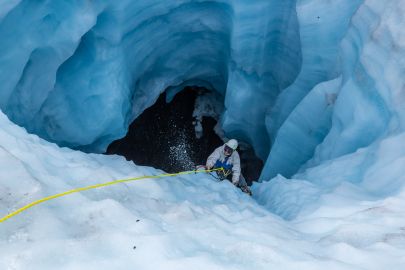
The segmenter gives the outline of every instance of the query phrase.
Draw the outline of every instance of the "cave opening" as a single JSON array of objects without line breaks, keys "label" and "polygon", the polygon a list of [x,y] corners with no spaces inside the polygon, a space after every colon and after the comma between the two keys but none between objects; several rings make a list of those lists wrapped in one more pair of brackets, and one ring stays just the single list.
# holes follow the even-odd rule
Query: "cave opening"
[{"label": "cave opening", "polygon": [[[218,147],[223,144],[226,139],[218,123],[220,115],[223,111],[223,97],[217,93],[202,87],[186,87],[173,97],[166,91],[162,93],[154,104],[146,110],[132,122],[125,137],[110,143],[106,153],[121,155],[139,165],[155,167],[170,173],[194,169],[196,165],[205,164],[207,157]],[[255,156],[253,149],[246,143],[240,142],[239,152],[241,160],[242,173],[250,186],[253,180],[258,180],[263,166],[263,162]]]}]

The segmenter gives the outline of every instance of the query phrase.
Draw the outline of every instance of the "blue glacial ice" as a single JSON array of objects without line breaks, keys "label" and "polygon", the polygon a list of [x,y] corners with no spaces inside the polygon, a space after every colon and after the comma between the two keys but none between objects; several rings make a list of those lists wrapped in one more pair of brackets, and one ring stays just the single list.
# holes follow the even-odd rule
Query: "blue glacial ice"
[{"label": "blue glacial ice", "polygon": [[[143,110],[152,105],[160,94],[167,89],[178,88],[185,85],[200,85],[214,89],[225,96],[227,110],[223,117],[223,127],[229,135],[236,134],[254,145],[259,156],[265,159],[269,151],[269,142],[264,119],[267,111],[279,92],[293,81],[300,69],[301,57],[297,17],[294,7],[296,1],[257,1],[249,6],[242,1],[165,1],[109,1],[76,2],[70,1],[65,3],[21,1],[1,19],[0,30],[8,39],[1,44],[0,66],[9,67],[1,73],[0,81],[5,81],[1,94],[1,109],[16,123],[25,127],[28,131],[64,146],[74,147],[94,152],[102,152],[111,141],[124,136],[129,125]],[[254,104],[249,110],[243,105]],[[16,24],[23,16],[25,22]]]},{"label": "blue glacial ice", "polygon": [[[200,85],[216,91],[224,97],[224,111],[221,117],[221,125],[226,134],[250,143],[265,164],[260,182],[253,185],[254,197],[249,199],[226,183],[217,184],[204,175],[176,178],[171,181],[147,181],[81,193],[39,206],[0,225],[0,269],[54,269],[62,265],[64,269],[127,269],[129,264],[141,269],[197,269],[298,269],[403,269],[405,255],[405,175],[404,171],[405,111],[405,1],[355,0],[313,0],[123,1],[51,1],[5,0],[0,3],[0,167],[0,215],[4,214],[36,199],[72,188],[124,177],[158,173],[156,169],[132,165],[120,157],[99,155],[111,141],[124,136],[130,123],[147,108],[166,90],[171,96],[187,85]],[[94,153],[74,151],[63,146]]]}]

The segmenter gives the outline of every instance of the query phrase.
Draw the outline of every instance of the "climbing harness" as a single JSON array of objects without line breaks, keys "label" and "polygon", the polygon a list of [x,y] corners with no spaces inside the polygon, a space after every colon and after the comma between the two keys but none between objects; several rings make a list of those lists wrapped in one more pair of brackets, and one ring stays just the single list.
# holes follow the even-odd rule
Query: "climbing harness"
[{"label": "climbing harness", "polygon": [[[217,167],[213,166],[215,167],[209,172],[207,173],[215,179],[219,181],[219,182],[225,180],[231,173],[231,171],[229,170],[227,170],[223,167]],[[202,168],[204,168],[206,167],[202,165],[198,165],[197,167],[196,165],[196,170],[198,170]]]},{"label": "climbing harness", "polygon": [[225,158],[223,161],[219,160],[217,160],[213,167],[214,169],[217,168],[223,168],[220,170],[215,171],[216,174],[221,181],[226,179],[232,172],[232,168],[233,166],[232,164],[228,164],[228,161],[229,157],[225,157]]},{"label": "climbing harness", "polygon": [[177,173],[169,173],[157,175],[142,176],[133,178],[124,179],[116,180],[104,183],[83,187],[74,189],[64,192],[46,197],[43,198],[26,205],[12,212],[0,219],[0,223],[1,223],[22,212],[34,206],[44,202],[64,196],[74,193],[78,193],[79,192],[98,188],[112,185],[122,183],[145,179],[154,179],[167,177],[171,177],[180,175],[184,175],[196,173],[208,173],[223,170],[223,168],[217,168],[208,170],[207,169],[201,170],[185,171]]},{"label": "climbing harness", "polygon": [[233,171],[229,170],[221,169],[223,170],[219,170],[215,172],[217,176],[221,181],[227,179],[227,178],[232,172]]},{"label": "climbing harness", "polygon": [[[216,171],[210,172],[207,173],[212,176],[212,177],[220,182],[226,179],[232,173],[231,168],[232,168],[231,166],[228,170],[223,167],[217,168],[216,169],[214,164],[214,170]],[[249,195],[250,196],[252,196],[252,192],[251,189],[247,186],[241,186],[237,185],[237,187],[241,189],[241,191]],[[196,169],[206,168],[204,167],[206,166],[199,165],[201,166],[197,166]]]}]

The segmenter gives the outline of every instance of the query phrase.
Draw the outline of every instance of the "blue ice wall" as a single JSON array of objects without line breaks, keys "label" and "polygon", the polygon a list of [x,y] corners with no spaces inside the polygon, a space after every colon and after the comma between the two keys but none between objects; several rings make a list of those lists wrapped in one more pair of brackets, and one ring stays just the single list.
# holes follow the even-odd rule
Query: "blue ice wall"
[{"label": "blue ice wall", "polygon": [[384,3],[377,1],[319,1],[312,1],[298,1],[297,8],[301,36],[303,63],[301,71],[295,82],[278,96],[276,104],[268,115],[267,126],[273,142],[273,146],[262,175],[262,179],[270,179],[279,174],[290,177],[295,173],[320,164],[325,161],[334,159],[357,151],[402,130],[402,110],[396,105],[392,95],[396,96],[399,90],[398,84],[404,80],[399,74],[403,68],[404,59],[403,40],[399,38],[403,23],[400,0]]},{"label": "blue ice wall", "polygon": [[293,84],[283,90],[281,94],[277,97],[277,101],[268,114],[266,122],[273,145],[272,151],[268,157],[262,179],[270,179],[279,173],[285,176],[292,176],[300,167],[306,161],[312,157],[316,146],[323,141],[331,125],[331,120],[334,103],[341,86],[337,78],[341,76],[340,44],[349,28],[351,19],[362,1],[343,1],[298,1],[297,8],[302,48],[303,63],[299,74]]},{"label": "blue ice wall", "polygon": [[[226,132],[251,142],[262,158],[266,158],[269,150],[269,142],[265,124],[265,114],[278,92],[293,81],[298,72],[301,60],[297,20],[295,10],[295,1],[255,1],[249,4],[244,1],[35,1],[25,0],[8,4],[0,22],[0,36],[6,37],[0,45],[0,65],[2,69],[0,81],[4,82],[0,96],[2,110],[14,121],[28,130],[60,145],[100,152],[113,140],[124,136],[129,125],[143,110],[150,106],[165,89],[188,84],[201,84],[216,90],[225,96],[227,110],[223,118],[223,125]],[[256,104],[248,109],[244,104]],[[281,72],[282,65],[288,72]]]},{"label": "blue ice wall", "polygon": [[225,97],[225,110],[221,122],[226,134],[248,142],[253,145],[258,156],[267,162],[260,178],[267,181],[279,173],[287,177],[332,159],[353,153],[403,129],[403,90],[404,45],[401,28],[402,17],[401,1],[356,0],[352,1],[290,0],[157,1],[55,1],[5,0],[0,3],[0,108],[15,122],[28,130],[60,145],[78,148],[88,151],[102,152],[111,141],[124,136],[129,125],[142,111],[154,103],[160,93],[170,88],[172,94],[183,85],[198,84],[214,89]]}]

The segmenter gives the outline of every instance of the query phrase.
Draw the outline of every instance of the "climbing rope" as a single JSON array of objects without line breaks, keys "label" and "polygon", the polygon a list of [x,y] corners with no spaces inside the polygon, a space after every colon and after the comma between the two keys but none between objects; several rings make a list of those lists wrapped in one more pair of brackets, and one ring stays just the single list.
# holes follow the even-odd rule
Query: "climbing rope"
[{"label": "climbing rope", "polygon": [[75,193],[92,189],[123,183],[140,180],[145,179],[154,179],[158,178],[171,177],[181,175],[193,174],[198,173],[203,173],[203,172],[207,173],[215,171],[222,171],[224,168],[218,168],[214,169],[209,170],[205,169],[204,170],[198,169],[191,171],[185,171],[177,173],[169,173],[157,175],[142,176],[133,178],[124,179],[116,180],[104,183],[73,189],[68,191],[46,197],[43,198],[28,204],[12,212],[0,219],[0,223],[1,223],[22,212],[34,206],[44,202],[64,196]]}]

